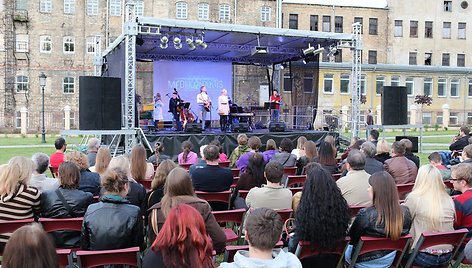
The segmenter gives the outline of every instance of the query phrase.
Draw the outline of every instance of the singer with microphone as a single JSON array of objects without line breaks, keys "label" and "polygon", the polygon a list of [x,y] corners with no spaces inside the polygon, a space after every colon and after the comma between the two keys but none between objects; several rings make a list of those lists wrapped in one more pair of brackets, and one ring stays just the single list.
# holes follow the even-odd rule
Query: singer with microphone
[{"label": "singer with microphone", "polygon": [[159,121],[163,121],[163,105],[164,105],[161,98],[161,94],[157,92],[154,98],[154,105],[153,116],[154,124],[156,131],[158,128],[158,123]]},{"label": "singer with microphone", "polygon": [[279,120],[280,109],[281,99],[280,94],[279,96],[277,89],[276,91],[274,88],[273,93],[270,98],[271,106],[272,110],[271,117],[271,121],[274,122],[278,122]]},{"label": "singer with microphone", "polygon": [[169,112],[171,112],[173,116],[174,121],[176,122],[177,130],[178,131],[182,131],[182,122],[181,124],[178,108],[179,106],[181,101],[179,97],[178,99],[178,94],[174,89],[174,93],[173,91],[172,96],[169,101]]}]

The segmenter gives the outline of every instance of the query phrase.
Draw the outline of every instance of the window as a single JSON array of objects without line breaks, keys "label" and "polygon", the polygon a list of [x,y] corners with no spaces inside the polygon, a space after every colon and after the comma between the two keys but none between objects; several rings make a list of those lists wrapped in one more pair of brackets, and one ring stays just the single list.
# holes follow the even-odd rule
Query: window
[{"label": "window", "polygon": [[14,126],[18,129],[22,128],[21,127],[21,111],[17,111],[16,114],[16,121],[15,119],[16,125]]},{"label": "window", "polygon": [[177,2],[176,5],[176,18],[179,19],[187,19],[187,3],[183,2]]},{"label": "window", "polygon": [[361,76],[361,94],[364,95],[366,94],[366,76],[367,75],[363,74]]},{"label": "window", "polygon": [[342,62],[342,49],[337,49],[337,51],[338,52],[334,53],[334,61],[337,62]]},{"label": "window", "polygon": [[377,51],[373,50],[369,50],[368,53],[368,63],[371,64],[377,64]]},{"label": "window", "polygon": [[318,15],[310,15],[310,31],[318,31]]},{"label": "window", "polygon": [[452,1],[444,1],[444,11],[449,12],[453,11],[452,10]]},{"label": "window", "polygon": [[449,125],[456,125],[460,124],[458,122],[458,112],[450,112],[449,119]]},{"label": "window", "polygon": [[410,21],[410,37],[413,38],[417,38],[418,36],[418,21]]},{"label": "window", "polygon": [[432,113],[430,112],[422,112],[422,124],[427,125],[431,125],[432,119]]},{"label": "window", "polygon": [[98,15],[98,0],[87,0],[86,7],[86,9],[87,15],[92,16],[94,16]]},{"label": "window", "polygon": [[29,81],[27,76],[22,75],[18,75],[17,77],[16,75],[16,92],[23,92],[28,91],[28,87]]},{"label": "window", "polygon": [[28,35],[18,34],[17,36],[16,34],[15,51],[16,52],[22,52],[27,53],[29,48]]},{"label": "window", "polygon": [[432,61],[432,53],[425,53],[425,60],[424,65],[431,65]]},{"label": "window", "polygon": [[43,53],[51,53],[52,49],[52,41],[50,36],[40,36],[40,52]]},{"label": "window", "polygon": [[378,27],[378,19],[376,18],[369,18],[369,34],[372,35],[377,35]]},{"label": "window", "polygon": [[431,21],[426,21],[425,24],[425,38],[433,38],[433,22]]},{"label": "window", "polygon": [[198,19],[201,20],[209,20],[209,4],[205,3],[199,3],[198,6]]},{"label": "window", "polygon": [[142,0],[138,1],[136,1],[135,10],[136,16],[143,16],[144,14],[144,1]]},{"label": "window", "polygon": [[298,29],[298,14],[289,14],[289,29]]},{"label": "window", "polygon": [[457,67],[465,67],[465,54],[457,54]]},{"label": "window", "polygon": [[335,16],[335,33],[343,33],[343,17],[341,16]]},{"label": "window", "polygon": [[472,78],[469,78],[468,87],[468,97],[472,97]]},{"label": "window", "polygon": [[63,52],[66,53],[74,53],[75,51],[75,42],[74,37],[67,36],[63,38]]},{"label": "window", "polygon": [[357,22],[361,24],[361,34],[363,34],[363,18],[361,17],[355,17],[354,19],[354,23],[358,23]]},{"label": "window", "polygon": [[437,124],[441,125],[443,122],[443,113],[441,112],[437,112],[436,115],[436,124]]},{"label": "window", "polygon": [[417,65],[417,52],[409,52],[409,65]]},{"label": "window", "polygon": [[385,76],[377,76],[376,79],[376,94],[382,94],[384,85],[385,85]]},{"label": "window", "polygon": [[52,11],[52,0],[41,0],[40,3],[40,12],[45,13],[51,13]]},{"label": "window", "polygon": [[470,112],[468,112],[467,115],[467,125],[471,125],[472,123],[472,113]]},{"label": "window", "polygon": [[64,0],[64,14],[74,14],[75,12],[75,0]]},{"label": "window", "polygon": [[445,97],[446,95],[446,85],[447,83],[446,78],[439,78],[438,81],[438,97]]},{"label": "window", "polygon": [[121,16],[121,0],[110,0],[109,5],[109,12],[110,16]]},{"label": "window", "polygon": [[458,39],[466,39],[466,23],[464,22],[459,22],[458,25]]},{"label": "window", "polygon": [[283,90],[286,92],[291,92],[292,90],[292,80],[290,76],[290,74],[284,74],[284,86],[283,84],[284,88]]},{"label": "window", "polygon": [[426,95],[432,96],[433,88],[433,79],[431,78],[424,78],[423,87],[423,94]]},{"label": "window", "polygon": [[303,89],[305,93],[312,93],[313,91],[313,75],[309,73],[305,73],[304,78],[304,80]]},{"label": "window", "polygon": [[230,19],[230,5],[226,4],[221,4],[219,7],[219,19],[222,21],[229,21]]},{"label": "window", "polygon": [[63,80],[63,93],[68,94],[72,94],[74,93],[75,81],[74,77],[64,77]]},{"label": "window", "polygon": [[350,75],[348,74],[341,74],[340,79],[340,92],[341,94],[345,94],[349,93],[350,79]]},{"label": "window", "polygon": [[391,86],[399,86],[400,84],[400,77],[398,76],[392,76],[391,79]]},{"label": "window", "polygon": [[323,32],[330,32],[331,30],[331,17],[329,16],[323,16],[322,19],[323,20],[322,29]]},{"label": "window", "polygon": [[414,93],[414,78],[410,77],[407,77],[405,81],[405,85],[407,90],[407,95],[408,95],[412,96]]},{"label": "window", "polygon": [[446,39],[450,39],[451,37],[451,22],[443,22],[443,38]]},{"label": "window", "polygon": [[395,20],[394,36],[397,37],[402,37],[403,35],[403,21],[401,20]]},{"label": "window", "polygon": [[322,62],[329,62],[330,60],[330,56],[329,58],[328,53],[324,53],[320,54],[322,55]]},{"label": "window", "polygon": [[442,56],[442,66],[450,66],[450,54],[448,53],[443,53]]},{"label": "window", "polygon": [[323,92],[328,94],[332,94],[333,92],[333,74],[326,74],[325,73],[324,78]]},{"label": "window", "polygon": [[94,37],[87,37],[86,42],[86,52],[89,54],[93,54],[95,51],[95,46]]},{"label": "window", "polygon": [[268,6],[262,6],[261,9],[261,21],[264,22],[271,21],[271,8]]},{"label": "window", "polygon": [[450,96],[453,97],[458,97],[459,95],[460,80],[458,79],[451,79],[450,88]]}]

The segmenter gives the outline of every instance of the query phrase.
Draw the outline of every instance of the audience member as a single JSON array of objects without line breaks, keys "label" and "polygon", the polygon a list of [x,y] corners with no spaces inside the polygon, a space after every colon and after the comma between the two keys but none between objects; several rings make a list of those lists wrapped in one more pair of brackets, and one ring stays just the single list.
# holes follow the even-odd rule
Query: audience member
[{"label": "audience member", "polygon": [[[80,177],[80,170],[74,163],[66,161],[61,164],[58,171],[60,180],[60,187],[57,189],[44,192],[41,196],[41,216],[47,218],[70,218],[83,217],[88,207],[93,201],[93,197],[91,193],[78,190]],[[80,239],[81,233],[74,231],[58,231],[52,233],[56,247],[59,248],[75,248],[80,247]]]},{"label": "audience member", "polygon": [[234,257],[234,263],[223,263],[219,266],[222,268],[253,267],[280,267],[301,268],[302,266],[297,257],[291,253],[288,253],[281,249],[273,249],[276,244],[280,239],[282,234],[283,222],[280,215],[272,209],[266,208],[258,208],[248,215],[246,222],[245,237],[249,244],[249,251],[241,250],[237,251]]},{"label": "audience member", "polygon": [[371,142],[375,146],[377,146],[379,135],[379,131],[375,129],[371,129],[369,135],[368,139],[370,143]]},{"label": "audience member", "polygon": [[182,148],[183,152],[178,155],[178,163],[181,164],[193,164],[197,163],[198,159],[198,157],[196,153],[192,151],[193,145],[190,141],[184,141],[182,144]]},{"label": "audience member", "polygon": [[169,156],[164,154],[164,152],[165,148],[163,143],[156,141],[154,145],[154,154],[151,155],[147,160],[147,162],[157,166],[163,161],[171,158]]},{"label": "audience member", "polygon": [[466,245],[464,249],[465,257],[467,261],[472,262],[472,240],[469,240],[469,241]]},{"label": "audience member", "polygon": [[2,259],[2,268],[25,268],[29,267],[42,268],[59,268],[59,262],[54,245],[53,244],[48,235],[38,223],[32,223],[34,224],[22,226],[13,233],[5,248]]},{"label": "audience member", "polygon": [[471,164],[472,162],[472,145],[468,145],[464,147],[462,153],[462,159],[463,159],[462,163],[467,163]]},{"label": "audience member", "polygon": [[276,153],[271,159],[270,162],[277,162],[281,164],[285,167],[294,167],[296,164],[296,156],[292,154],[291,155],[292,148],[292,144],[291,140],[287,138],[283,138],[280,144],[280,152]]},{"label": "audience member", "polygon": [[209,144],[217,146],[219,150],[219,162],[226,162],[228,161],[228,157],[227,156],[223,151],[223,149],[219,140],[217,139],[215,139]]},{"label": "audience member", "polygon": [[294,252],[300,240],[309,241],[311,245],[319,249],[322,254],[302,261],[305,267],[336,267],[339,257],[324,253],[322,252],[329,252],[336,248],[345,238],[347,229],[350,221],[350,212],[349,207],[346,201],[342,196],[340,191],[329,173],[318,163],[311,163],[307,165],[307,177],[302,192],[297,193],[301,198],[296,213],[296,228],[294,237],[289,243],[289,250]]},{"label": "audience member", "polygon": [[[412,217],[407,207],[400,206],[395,181],[389,173],[383,171],[372,174],[369,180],[369,185],[368,192],[372,200],[373,206],[361,209],[357,215],[349,231],[350,243],[345,254],[346,263],[350,263],[352,252],[354,252],[361,236],[389,237],[393,240],[397,240],[401,236],[408,234],[412,223]],[[379,250],[363,254],[359,256],[356,263],[356,267],[390,267],[394,260],[397,251]]]},{"label": "audience member", "polygon": [[468,139],[470,138],[469,133],[469,128],[466,126],[462,126],[458,135],[454,137],[450,146],[449,145],[449,150],[452,151],[461,151],[465,146],[469,145]]},{"label": "audience member", "polygon": [[300,157],[297,162],[297,173],[298,175],[305,174],[305,167],[308,163],[315,162],[318,160],[318,152],[316,146],[316,144],[311,140],[304,143],[304,147],[305,155]]},{"label": "audience member", "polygon": [[153,205],[150,209],[150,225],[148,239],[150,241],[154,241],[158,230],[162,230],[165,221],[172,207],[174,207],[179,204],[187,204],[195,208],[202,216],[205,222],[205,227],[207,232],[211,238],[213,243],[213,247],[217,253],[223,252],[225,246],[226,238],[224,233],[211,212],[211,207],[206,201],[196,197],[193,188],[191,178],[187,171],[178,167],[171,171],[167,177],[164,187],[164,192],[165,194],[160,203]]},{"label": "audience member", "polygon": [[203,152],[207,145],[201,145],[199,151],[201,157],[196,163],[190,166],[189,170],[189,174],[192,176],[194,170],[200,168],[202,168],[206,166],[206,162],[204,158],[204,154]]},{"label": "audience member", "polygon": [[357,150],[352,150],[347,158],[346,166],[348,171],[347,175],[337,180],[336,183],[340,190],[342,195],[350,206],[371,206],[371,199],[366,190],[369,186],[369,182],[370,174],[365,171],[365,157],[361,151]]},{"label": "audience member", "polygon": [[374,158],[376,154],[376,148],[373,143],[367,142],[366,142],[361,145],[361,152],[364,153],[365,157],[365,165],[364,169],[367,173],[372,174],[376,172],[383,171],[384,169],[383,164],[379,161]]},{"label": "audience member", "polygon": [[215,267],[212,258],[212,242],[207,234],[204,221],[200,213],[196,209],[189,205],[183,203],[177,205],[170,209],[167,218],[152,245],[143,258],[143,268],[204,268]]},{"label": "audience member", "polygon": [[271,160],[274,155],[278,152],[276,142],[272,139],[268,139],[266,143],[266,148],[264,152],[262,153],[265,161],[267,163]]},{"label": "audience member", "polygon": [[287,209],[291,208],[292,192],[286,188],[280,183],[282,179],[284,169],[281,163],[275,161],[271,161],[265,166],[265,170],[266,184],[261,187],[256,187],[251,189],[246,197],[246,203],[247,207],[251,208],[255,208],[264,207],[273,209],[278,210],[283,209]]},{"label": "audience member", "polygon": [[98,151],[97,153],[95,165],[94,167],[89,167],[90,171],[98,173],[99,175],[103,175],[105,173],[112,158],[110,152],[110,150],[106,147],[101,147]]},{"label": "audience member", "polygon": [[[3,166],[0,170],[0,220],[18,220],[32,218],[34,215],[38,215],[40,211],[40,194],[39,190],[33,187],[27,186],[34,169],[34,162],[30,159],[25,157],[17,156],[10,159],[7,165]],[[6,242],[9,238],[11,234],[3,233],[0,236],[0,252],[2,252]]]},{"label": "audience member", "polygon": [[54,190],[59,187],[59,183],[58,179],[54,178],[48,178],[44,173],[48,170],[49,164],[49,158],[47,154],[41,153],[36,153],[31,157],[36,167],[30,180],[29,181],[29,186],[35,187],[41,192],[49,190]]},{"label": "audience member", "polygon": [[249,161],[249,159],[254,153],[258,152],[260,147],[261,147],[261,142],[260,138],[256,136],[253,136],[249,138],[248,143],[250,150],[249,152],[245,153],[239,157],[239,158],[236,162],[236,167],[240,169],[240,173],[242,173],[245,171]]},{"label": "audience member", "polygon": [[343,160],[347,158],[351,150],[360,150],[361,145],[366,142],[364,141],[366,140],[361,139],[358,137],[354,137],[351,139],[351,143],[350,145],[347,149],[341,156],[341,160]]},{"label": "audience member", "polygon": [[319,152],[318,161],[322,166],[325,169],[331,174],[335,174],[340,172],[339,171],[337,167],[337,161],[335,157],[334,158],[335,152],[333,152],[333,146],[330,144],[326,142],[321,142],[319,149]]},{"label": "audience member", "polygon": [[50,156],[50,166],[58,168],[60,165],[64,160],[65,155],[64,154],[66,150],[67,146],[65,139],[61,137],[60,137],[56,139],[54,144],[55,146],[56,151]]},{"label": "audience member", "polygon": [[327,135],[324,139],[323,141],[331,145],[332,147],[333,157],[336,158],[337,156],[336,141],[335,137],[331,135]]},{"label": "audience member", "polygon": [[391,158],[390,153],[391,150],[389,145],[387,141],[384,139],[382,139],[378,141],[376,147],[376,154],[374,158],[383,164],[384,164],[385,161]]},{"label": "audience member", "polygon": [[429,163],[437,168],[440,172],[443,180],[449,180],[451,177],[451,170],[450,170],[442,164],[442,160],[441,155],[437,152],[432,152],[428,157]]},{"label": "audience member", "polygon": [[239,134],[237,137],[237,141],[238,145],[232,152],[230,155],[229,159],[230,163],[230,167],[235,167],[236,162],[239,158],[239,157],[245,153],[250,151],[250,148],[247,146],[248,138],[246,134]]},{"label": "audience member", "polygon": [[250,156],[248,165],[245,171],[240,176],[240,178],[237,183],[232,195],[231,202],[237,208],[246,208],[246,206],[243,198],[238,198],[238,194],[239,190],[249,190],[255,187],[261,187],[266,181],[264,175],[265,162],[261,153],[255,153]]},{"label": "audience member", "polygon": [[213,145],[207,145],[204,150],[204,157],[207,164],[205,167],[199,168],[194,170],[192,176],[192,180],[194,187],[196,191],[213,192],[219,192],[229,190],[233,180],[233,177],[230,169],[220,167],[218,163],[219,151],[217,147]]},{"label": "audience member", "polygon": [[90,166],[95,166],[96,159],[97,153],[100,147],[101,142],[100,141],[99,139],[95,138],[90,138],[87,144],[87,157],[89,165]]},{"label": "audience member", "polygon": [[451,167],[452,171],[451,181],[455,190],[463,193],[454,198],[455,211],[454,228],[457,229],[466,228],[469,230],[469,234],[467,236],[467,240],[469,240],[472,234],[472,165],[460,163]]},{"label": "audience member", "polygon": [[131,177],[138,182],[145,180],[149,180],[153,178],[154,172],[154,166],[150,163],[146,163],[146,150],[142,144],[137,144],[133,146],[131,153],[130,160]]},{"label": "audience member", "polygon": [[106,173],[102,176],[102,186],[105,191],[104,195],[100,198],[100,202],[90,205],[85,214],[83,222],[81,241],[81,248],[85,250],[96,250],[117,249],[138,246],[142,247],[143,241],[143,224],[139,206],[132,205],[125,197],[129,189],[129,181],[127,172],[119,167],[110,167]]},{"label": "audience member", "polygon": [[299,159],[299,158],[305,155],[305,152],[304,145],[307,141],[307,138],[304,136],[300,136],[297,140],[297,145],[295,149],[293,149],[291,153],[295,155],[297,158],[298,161]]},{"label": "audience member", "polygon": [[78,151],[71,151],[64,156],[64,161],[69,161],[75,164],[80,170],[80,184],[78,189],[83,191],[92,193],[95,197],[99,195],[100,187],[100,175],[87,169],[89,168],[87,158],[85,154]]},{"label": "audience member", "polygon": [[401,139],[400,142],[404,143],[405,147],[405,152],[404,156],[408,159],[415,163],[415,165],[416,165],[418,169],[420,165],[420,160],[418,156],[417,156],[412,153],[413,143],[408,139]]},{"label": "audience member", "polygon": [[417,171],[418,170],[415,164],[404,156],[405,152],[405,145],[401,142],[397,141],[392,144],[392,158],[385,160],[384,165],[384,170],[390,173],[395,180],[397,184],[402,184],[411,183],[415,182]]},{"label": "audience member", "polygon": [[[437,168],[429,164],[420,167],[416,181],[412,191],[406,198],[404,206],[408,207],[413,218],[413,224],[410,232],[413,237],[413,241],[412,248],[414,248],[418,240],[423,232],[444,232],[453,230],[455,212],[453,199],[447,193],[442,180],[441,175]],[[424,249],[419,252],[414,261],[413,265],[422,267],[443,266],[451,259],[452,245],[442,245]]]}]

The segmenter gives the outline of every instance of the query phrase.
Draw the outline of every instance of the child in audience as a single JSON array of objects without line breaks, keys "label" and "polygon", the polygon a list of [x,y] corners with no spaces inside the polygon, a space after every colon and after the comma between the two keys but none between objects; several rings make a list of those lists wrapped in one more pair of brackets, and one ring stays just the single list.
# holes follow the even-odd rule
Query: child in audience
[{"label": "child in audience", "polygon": [[238,146],[234,149],[229,158],[230,163],[230,167],[235,167],[236,162],[239,158],[242,155],[250,151],[250,149],[248,145],[247,146],[248,140],[248,138],[246,134],[239,134],[237,137]]},{"label": "child in audience", "polygon": [[196,153],[192,151],[193,144],[189,141],[184,141],[182,145],[182,149],[184,151],[178,155],[178,163],[181,164],[193,164],[197,163],[198,159],[198,157]]},{"label": "child in audience", "polygon": [[278,153],[276,142],[272,139],[268,139],[266,143],[266,150],[262,153],[265,161],[267,164],[277,152]]}]

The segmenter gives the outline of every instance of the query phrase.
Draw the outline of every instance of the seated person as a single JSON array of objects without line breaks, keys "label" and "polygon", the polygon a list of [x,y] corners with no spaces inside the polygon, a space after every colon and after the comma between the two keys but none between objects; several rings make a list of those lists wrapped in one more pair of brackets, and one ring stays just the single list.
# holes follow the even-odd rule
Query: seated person
[{"label": "seated person", "polygon": [[164,145],[160,142],[156,142],[154,146],[154,154],[150,156],[147,160],[147,162],[157,166],[163,161],[171,158],[167,155],[166,155],[163,153],[165,149]]},{"label": "seated person", "polygon": [[202,145],[200,148],[199,152],[201,157],[198,161],[198,162],[194,164],[189,167],[189,174],[192,175],[194,170],[200,168],[201,168],[206,166],[206,162],[204,157],[204,153],[203,152],[205,148],[208,145]]},{"label": "seated person", "polygon": [[468,145],[464,147],[461,155],[463,160],[461,163],[472,163],[472,145]]},{"label": "seated person", "polygon": [[58,168],[60,165],[64,160],[64,154],[66,150],[67,146],[65,139],[61,137],[60,137],[56,139],[54,144],[55,146],[56,151],[50,156],[50,166],[53,167]]},{"label": "seated person", "polygon": [[264,152],[262,153],[264,158],[265,162],[268,163],[274,155],[278,152],[277,148],[276,143],[273,139],[268,139],[266,143],[266,148]]},{"label": "seated person", "polygon": [[29,186],[35,187],[41,192],[49,190],[54,190],[58,188],[60,183],[59,183],[58,179],[54,178],[48,178],[44,173],[48,170],[49,164],[49,158],[47,154],[41,153],[35,153],[32,157],[33,162],[34,162],[36,167],[31,178],[29,182]]},{"label": "seated person", "polygon": [[184,141],[182,144],[182,154],[181,152],[178,156],[178,163],[181,164],[193,164],[197,163],[198,159],[198,157],[196,153],[192,151],[193,144],[189,141]]},{"label": "seated person", "polygon": [[245,171],[241,174],[231,198],[231,205],[237,208],[246,208],[244,199],[238,196],[239,190],[249,190],[255,187],[261,187],[266,181],[264,174],[265,163],[263,157],[261,153],[255,153],[250,156],[248,165]]},{"label": "seated person", "polygon": [[85,154],[78,151],[71,151],[64,156],[64,161],[69,161],[77,165],[80,170],[80,184],[78,189],[83,191],[92,193],[94,196],[98,196],[100,191],[100,176],[98,173],[92,172],[88,169],[89,167],[87,157]]},{"label": "seated person", "polygon": [[450,146],[449,145],[449,150],[452,151],[459,151],[463,150],[463,148],[469,144],[469,141],[468,140],[470,136],[469,135],[469,128],[466,126],[462,126],[458,135],[454,137]]},{"label": "seated person", "polygon": [[348,172],[346,176],[342,177],[335,182],[341,191],[342,195],[346,200],[349,205],[371,206],[371,200],[366,190],[369,186],[369,179],[371,175],[366,172],[364,168],[365,166],[365,156],[358,150],[352,149],[348,156],[346,165]]},{"label": "seated person", "polygon": [[361,145],[361,151],[366,157],[365,168],[364,168],[366,172],[370,174],[374,174],[375,172],[384,171],[383,163],[382,163],[374,158],[376,154],[376,148],[373,143],[369,142],[366,142]]},{"label": "seated person", "polygon": [[412,151],[413,146],[412,142],[408,139],[402,139],[399,141],[405,144],[405,152],[404,156],[408,159],[415,163],[418,169],[420,165],[420,160],[418,156],[413,154]]},{"label": "seated person", "polygon": [[469,230],[469,234],[468,234],[465,242],[471,239],[472,233],[472,165],[468,164],[461,163],[451,167],[452,171],[452,178],[451,180],[453,184],[454,190],[458,191],[462,193],[454,198],[455,212],[454,225],[454,229],[459,229],[466,228]]},{"label": "seated person", "polygon": [[92,138],[88,141],[87,146],[87,155],[89,166],[95,166],[96,158],[98,150],[100,147],[100,140],[96,138]]},{"label": "seated person", "polygon": [[236,162],[236,167],[240,169],[240,173],[243,173],[248,165],[249,159],[254,153],[259,151],[259,149],[261,146],[261,142],[260,138],[256,136],[253,136],[249,138],[248,142],[249,148],[250,146],[250,151],[240,156],[238,160]]},{"label": "seated person", "polygon": [[271,162],[276,162],[281,163],[283,167],[294,167],[296,164],[297,159],[295,155],[291,153],[292,149],[292,144],[291,140],[287,138],[283,138],[280,144],[280,152],[275,154],[270,161]]},{"label": "seated person", "polygon": [[255,267],[280,267],[301,268],[302,266],[297,257],[291,253],[287,253],[282,249],[272,249],[281,238],[283,223],[279,214],[272,209],[264,208],[257,208],[247,218],[246,223],[245,238],[249,244],[249,250],[239,250],[234,257],[234,263],[221,263],[220,268]]},{"label": "seated person", "polygon": [[319,149],[318,156],[318,161],[322,166],[325,169],[331,174],[335,174],[339,173],[339,171],[337,165],[337,161],[335,157],[336,153],[335,148],[332,144],[325,142],[321,142]]},{"label": "seated person", "polygon": [[401,141],[397,141],[392,144],[392,157],[384,162],[384,168],[395,180],[397,184],[402,184],[411,183],[415,182],[417,174],[418,169],[413,161],[407,159],[404,155],[406,151],[404,143],[400,142]]},{"label": "seated person", "polygon": [[230,155],[229,159],[230,163],[230,167],[235,167],[236,162],[239,158],[242,155],[250,151],[250,149],[247,145],[248,141],[248,138],[246,134],[239,134],[237,137],[238,146],[236,147]]},{"label": "seated person", "polygon": [[429,163],[437,168],[440,172],[443,180],[449,180],[451,177],[451,170],[450,170],[442,164],[442,160],[441,155],[437,152],[432,152],[428,157]]}]

